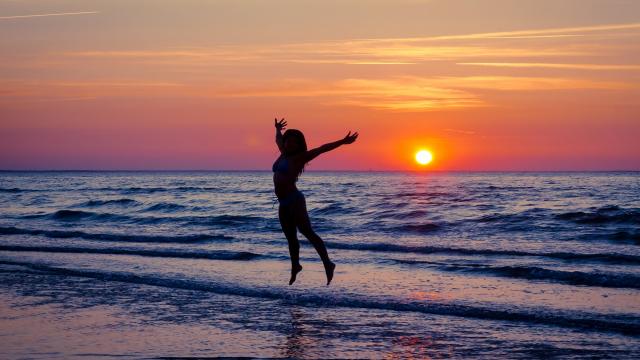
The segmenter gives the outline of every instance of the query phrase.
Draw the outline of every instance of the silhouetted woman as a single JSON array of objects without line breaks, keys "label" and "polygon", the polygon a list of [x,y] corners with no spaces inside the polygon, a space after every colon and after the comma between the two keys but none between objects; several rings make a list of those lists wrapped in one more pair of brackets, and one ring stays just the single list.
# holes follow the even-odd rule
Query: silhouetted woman
[{"label": "silhouetted woman", "polygon": [[299,245],[297,234],[297,229],[310,241],[322,259],[327,278],[327,286],[331,282],[336,265],[330,261],[324,242],[312,229],[308,215],[304,195],[296,188],[296,182],[307,163],[321,154],[332,150],[344,144],[352,144],[358,136],[357,132],[352,135],[350,131],[343,139],[323,145],[315,149],[307,150],[307,145],[303,134],[300,130],[290,129],[281,134],[287,123],[283,119],[279,121],[275,118],[276,136],[276,142],[281,154],[273,165],[275,192],[279,202],[279,217],[282,229],[288,241],[290,256],[292,264],[291,275],[289,285],[294,283],[297,275],[302,269],[299,260]]}]

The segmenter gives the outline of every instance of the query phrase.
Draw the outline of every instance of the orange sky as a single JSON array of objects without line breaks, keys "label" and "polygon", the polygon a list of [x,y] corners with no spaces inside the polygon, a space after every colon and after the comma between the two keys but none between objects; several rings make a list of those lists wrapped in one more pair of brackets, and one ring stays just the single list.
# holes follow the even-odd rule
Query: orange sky
[{"label": "orange sky", "polygon": [[343,137],[349,129],[362,134],[356,143],[314,160],[309,169],[374,170],[417,170],[413,157],[418,148],[428,148],[435,154],[432,170],[640,170],[640,31],[640,1],[603,0],[521,1],[502,0],[468,1],[457,0],[213,1],[178,0],[30,1],[0,1],[0,159],[0,169],[269,169],[278,152],[273,142],[273,117],[285,117],[291,127],[303,130],[311,147]]}]

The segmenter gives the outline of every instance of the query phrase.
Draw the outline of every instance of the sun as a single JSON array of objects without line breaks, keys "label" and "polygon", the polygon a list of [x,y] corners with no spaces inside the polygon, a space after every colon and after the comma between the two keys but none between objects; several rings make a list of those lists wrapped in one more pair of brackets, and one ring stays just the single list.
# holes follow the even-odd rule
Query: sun
[{"label": "sun", "polygon": [[421,165],[426,165],[430,163],[433,159],[433,156],[431,152],[427,150],[421,150],[416,153],[415,158],[417,162]]}]

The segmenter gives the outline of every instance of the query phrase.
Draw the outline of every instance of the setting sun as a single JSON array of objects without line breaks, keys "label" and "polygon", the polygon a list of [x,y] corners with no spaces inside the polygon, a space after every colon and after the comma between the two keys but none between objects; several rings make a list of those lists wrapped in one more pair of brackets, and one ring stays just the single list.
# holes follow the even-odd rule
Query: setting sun
[{"label": "setting sun", "polygon": [[415,158],[418,163],[422,165],[426,165],[430,163],[432,161],[433,157],[432,153],[426,150],[421,150],[416,153]]}]

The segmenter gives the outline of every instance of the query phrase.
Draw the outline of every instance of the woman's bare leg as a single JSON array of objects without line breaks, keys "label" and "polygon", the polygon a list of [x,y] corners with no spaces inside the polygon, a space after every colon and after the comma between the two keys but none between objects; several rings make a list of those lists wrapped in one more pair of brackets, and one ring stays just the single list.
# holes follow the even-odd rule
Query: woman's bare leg
[{"label": "woman's bare leg", "polygon": [[324,265],[327,278],[327,286],[332,281],[335,268],[335,264],[330,259],[325,245],[323,241],[313,230],[311,226],[304,198],[298,199],[295,204],[295,210],[296,216],[295,218],[298,229],[311,243],[314,247],[319,255]]},{"label": "woman's bare leg", "polygon": [[310,228],[300,228],[301,233],[310,241],[316,250],[323,262],[327,279],[327,285],[329,285],[333,278],[334,272],[336,265],[330,260],[327,252],[326,247],[322,239]]},{"label": "woman's bare leg", "polygon": [[282,229],[288,241],[291,263],[292,263],[291,276],[289,283],[290,286],[295,282],[297,275],[302,269],[302,267],[299,262],[299,253],[300,245],[298,240],[294,217],[289,206],[280,206],[279,211],[279,217]]}]

